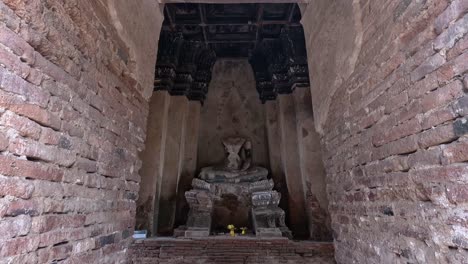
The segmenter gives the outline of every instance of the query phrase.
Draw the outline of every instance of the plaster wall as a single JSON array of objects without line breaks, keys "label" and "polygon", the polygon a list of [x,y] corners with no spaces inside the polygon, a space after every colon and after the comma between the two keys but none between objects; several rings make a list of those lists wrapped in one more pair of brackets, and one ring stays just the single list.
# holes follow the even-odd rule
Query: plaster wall
[{"label": "plaster wall", "polygon": [[231,136],[240,136],[249,138],[252,142],[253,164],[259,165],[268,168],[269,160],[267,148],[266,132],[265,127],[265,115],[263,106],[260,101],[255,86],[255,79],[250,65],[246,59],[219,59],[215,64],[213,69],[212,78],[206,100],[201,110],[199,142],[198,147],[198,169],[207,166],[222,162],[225,156],[224,148],[221,142],[223,138]]},{"label": "plaster wall", "polygon": [[141,91],[145,99],[149,100],[152,94],[154,78],[154,66],[157,55],[159,37],[162,23],[164,19],[163,10],[164,5],[152,0],[126,1],[128,0],[98,0],[103,2],[112,23],[121,39],[125,42],[128,48],[122,48],[116,51],[126,60],[132,76],[141,83]]}]

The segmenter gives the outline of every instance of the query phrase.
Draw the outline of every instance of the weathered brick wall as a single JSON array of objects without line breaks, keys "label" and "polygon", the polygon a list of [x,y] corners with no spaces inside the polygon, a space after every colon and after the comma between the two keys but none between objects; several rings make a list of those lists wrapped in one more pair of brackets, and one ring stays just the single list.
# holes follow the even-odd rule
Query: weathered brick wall
[{"label": "weathered brick wall", "polygon": [[[322,132],[322,141],[336,251],[336,258],[339,263],[464,263],[468,258],[468,167],[467,78],[468,62],[468,0],[391,1],[381,0],[350,1],[315,1],[316,6],[309,5],[303,20],[307,33],[313,94],[318,102],[317,109],[318,130]],[[354,9],[353,16],[342,16],[350,9]],[[340,61],[336,54],[347,55]],[[338,42],[344,38],[348,41],[344,44]]]},{"label": "weathered brick wall", "polygon": [[269,264],[285,263],[296,264],[318,264],[335,263],[333,256],[334,249],[332,243],[324,242],[295,242],[285,239],[263,239],[247,238],[243,237],[239,238],[226,238],[218,237],[216,238],[189,240],[175,239],[159,239],[137,240],[130,248],[131,262],[136,264],[153,263],[162,263],[180,264],[184,263],[213,264],[231,263],[244,264],[258,264],[262,263]]},{"label": "weathered brick wall", "polygon": [[[0,233],[0,263],[49,263],[55,260],[63,260],[67,263],[116,263],[124,261],[134,225],[135,201],[138,195],[139,169],[141,164],[136,155],[143,148],[148,103],[141,93],[149,88],[140,85],[146,81],[138,77],[133,70],[150,71],[144,76],[153,75],[154,65],[143,70],[134,59],[136,52],[147,52],[155,58],[156,51],[136,51],[121,38],[114,26],[115,18],[111,18],[106,6],[98,1],[75,0],[71,1],[41,0],[20,1],[4,0],[0,2]],[[147,28],[149,34],[154,34],[154,44],[157,40],[157,24]],[[139,5],[141,11],[157,8],[157,3],[145,6]],[[125,30],[125,21],[120,21],[120,31]]]}]

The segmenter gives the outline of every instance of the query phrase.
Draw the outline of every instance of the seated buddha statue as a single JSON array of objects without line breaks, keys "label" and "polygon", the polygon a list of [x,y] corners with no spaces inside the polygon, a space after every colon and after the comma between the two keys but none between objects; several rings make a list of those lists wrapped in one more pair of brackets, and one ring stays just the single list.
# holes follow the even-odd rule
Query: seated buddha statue
[{"label": "seated buddha statue", "polygon": [[252,166],[252,155],[251,151],[252,147],[251,141],[241,137],[230,137],[222,140],[223,145],[226,153],[226,156],[222,164],[202,168],[198,178],[210,183],[223,183],[221,182],[230,183],[253,182],[267,179],[268,172],[265,168],[257,166]]}]

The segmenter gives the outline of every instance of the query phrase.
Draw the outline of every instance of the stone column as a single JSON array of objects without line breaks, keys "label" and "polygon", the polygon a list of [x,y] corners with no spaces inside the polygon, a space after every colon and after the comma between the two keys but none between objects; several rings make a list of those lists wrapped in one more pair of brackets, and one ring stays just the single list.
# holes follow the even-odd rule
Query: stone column
[{"label": "stone column", "polygon": [[315,128],[312,105],[311,94],[309,87],[295,89],[293,95],[295,103],[297,122],[297,134],[299,150],[301,172],[303,181],[304,191],[306,197],[305,204],[307,216],[309,224],[309,230],[311,239],[316,240],[326,240],[330,239],[330,221],[327,208],[328,203],[325,180],[326,175],[322,159],[320,141],[320,137]]},{"label": "stone column", "polygon": [[309,238],[307,216],[305,210],[305,197],[300,162],[300,157],[298,144],[295,102],[294,98],[292,94],[287,95],[279,95],[277,100],[278,100],[279,124],[281,153],[283,168],[285,174],[288,191],[289,219],[290,228],[293,232],[294,236],[298,238]]},{"label": "stone column", "polygon": [[181,170],[179,177],[177,196],[177,206],[175,228],[186,223],[188,211],[188,205],[185,198],[185,192],[191,189],[191,183],[196,173],[198,141],[200,120],[201,103],[198,101],[189,101],[187,111],[188,109],[185,125],[184,148]]},{"label": "stone column", "polygon": [[170,96],[166,91],[157,91],[152,94],[149,106],[149,114],[147,122],[147,133],[145,150],[140,153],[140,157],[142,161],[142,167],[140,171],[141,180],[140,187],[139,198],[137,202],[137,229],[145,229],[149,231],[150,235],[155,234],[158,208],[158,186],[161,180],[162,171],[162,165],[164,158],[164,148],[166,140],[166,129],[167,125]]},{"label": "stone column", "polygon": [[164,159],[162,171],[162,179],[158,187],[160,191],[159,200],[157,231],[158,234],[163,235],[168,235],[172,234],[174,228],[177,194],[177,186],[181,169],[182,162],[181,159],[184,148],[184,134],[188,104],[188,99],[184,96],[171,96],[169,105],[165,147],[164,152]]},{"label": "stone column", "polygon": [[264,105],[265,105],[266,125],[265,124],[266,130],[268,143],[268,147],[270,168],[270,172],[275,185],[275,189],[281,193],[281,198],[279,206],[283,209],[288,213],[288,193],[286,181],[285,176],[282,165],[281,148],[280,144],[281,140],[279,128],[279,119],[278,106],[276,101],[266,101]]}]

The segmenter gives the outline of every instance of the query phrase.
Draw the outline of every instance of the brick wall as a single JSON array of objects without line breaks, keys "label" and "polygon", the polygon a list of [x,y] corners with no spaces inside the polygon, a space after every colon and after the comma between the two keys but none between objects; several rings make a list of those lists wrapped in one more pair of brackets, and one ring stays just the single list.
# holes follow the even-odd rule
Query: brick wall
[{"label": "brick wall", "polygon": [[[318,131],[322,132],[322,144],[327,175],[328,191],[337,258],[338,263],[465,263],[468,258],[468,188],[468,136],[467,116],[468,58],[468,2],[464,0],[390,1],[361,0],[357,1],[337,1],[333,4],[317,0],[314,6],[309,5],[303,20],[307,33],[313,96]],[[351,11],[353,15],[343,16]]]},{"label": "brick wall", "polygon": [[[47,263],[57,260],[76,263],[116,263],[124,261],[134,224],[135,200],[138,195],[139,169],[142,163],[136,158],[144,143],[147,111],[147,100],[141,95],[147,87],[143,87],[144,80],[138,78],[134,71],[136,52],[131,45],[123,41],[114,26],[106,5],[98,1],[42,1],[36,0],[22,1],[2,0],[0,4],[0,235],[0,262],[17,263]],[[157,25],[153,25],[149,30],[157,42]],[[151,67],[138,70],[150,72],[150,82],[154,71],[154,61]],[[142,10],[158,7],[154,2],[151,6],[138,6]],[[125,21],[121,21],[120,30],[125,29]],[[147,52],[155,57],[156,51]]]},{"label": "brick wall", "polygon": [[189,240],[164,238],[160,239],[137,240],[130,248],[131,262],[140,264],[149,263],[187,263],[210,264],[234,263],[255,264],[265,263],[272,264],[282,263],[299,264],[314,263],[318,264],[323,263],[335,263],[333,256],[333,244],[322,242],[295,242],[285,239],[270,239],[266,240],[251,238],[229,238],[216,237],[216,238]]}]

